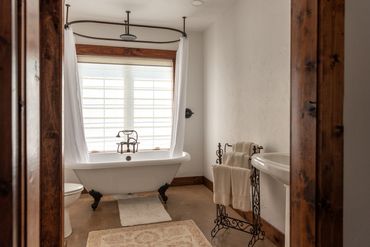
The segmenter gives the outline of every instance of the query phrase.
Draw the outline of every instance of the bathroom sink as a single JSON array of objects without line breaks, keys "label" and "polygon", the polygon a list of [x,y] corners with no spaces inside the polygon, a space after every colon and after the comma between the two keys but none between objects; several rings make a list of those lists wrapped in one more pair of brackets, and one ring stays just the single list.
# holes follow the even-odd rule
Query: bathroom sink
[{"label": "bathroom sink", "polygon": [[290,158],[289,154],[283,153],[265,153],[263,154],[257,154],[253,156],[252,161],[252,165],[259,170],[264,173],[268,174],[276,179],[282,183],[286,185],[290,185]]}]

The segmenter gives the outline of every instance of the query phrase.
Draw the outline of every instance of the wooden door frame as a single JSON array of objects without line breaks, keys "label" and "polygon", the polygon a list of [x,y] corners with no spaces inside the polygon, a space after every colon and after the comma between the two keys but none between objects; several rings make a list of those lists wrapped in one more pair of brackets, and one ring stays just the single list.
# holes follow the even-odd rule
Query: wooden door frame
[{"label": "wooden door frame", "polygon": [[40,144],[39,71],[39,0],[5,0],[0,2],[0,79],[1,83],[0,96],[0,193],[0,209],[2,213],[0,220],[0,246],[40,246],[40,217],[39,213],[40,201],[40,190],[39,181],[40,173]]},{"label": "wooden door frame", "polygon": [[16,36],[17,28],[15,24],[17,13],[15,8],[16,4],[14,0],[5,0],[0,2],[0,80],[1,84],[0,95],[0,147],[0,211],[3,213],[0,219],[0,246],[11,246],[19,244],[20,236],[24,237],[24,231],[18,231],[21,227],[21,222],[19,215],[21,211],[20,200],[20,186],[19,173],[21,169],[19,165],[18,120],[17,114],[18,110],[17,100],[18,100],[17,88],[18,70],[17,58],[18,54]]},{"label": "wooden door frame", "polygon": [[[344,0],[292,0],[291,31],[292,35],[291,86],[291,247],[339,246],[343,245],[343,121],[344,61]],[[63,15],[64,1],[33,0],[40,3],[40,13],[35,13],[40,19],[40,97],[41,116],[40,141],[41,145],[40,178],[40,246],[63,246],[63,183],[63,126],[62,105],[63,78],[62,74],[63,48]],[[17,245],[23,241],[34,241],[24,236],[27,229],[27,221],[22,223],[19,202],[28,197],[19,182],[27,177],[20,177],[23,168],[19,159],[18,133],[21,128],[15,115],[23,104],[13,100],[14,92],[10,90],[18,81],[17,52],[14,36],[16,13],[14,9],[16,0],[5,0],[0,2],[0,78],[2,83],[0,93],[0,113],[2,118],[0,122],[1,145],[0,154],[0,210],[7,213],[0,218],[0,245],[5,246]],[[38,78],[37,56],[32,75]],[[33,182],[31,175],[24,183]],[[34,26],[29,22],[29,31]],[[26,44],[29,36],[25,36]]]},{"label": "wooden door frame", "polygon": [[343,246],[343,120],[344,66],[344,0],[292,0],[291,31],[291,156],[290,224],[291,234],[290,242],[292,247],[335,246]]},{"label": "wooden door frame", "polygon": [[40,165],[41,169],[40,184],[41,208],[41,220],[40,227],[41,229],[40,246],[64,246],[64,177],[63,154],[63,116],[62,112],[63,108],[63,48],[64,20],[63,16],[64,10],[64,0],[40,0],[40,79],[41,83],[40,98],[41,120],[41,160]]}]

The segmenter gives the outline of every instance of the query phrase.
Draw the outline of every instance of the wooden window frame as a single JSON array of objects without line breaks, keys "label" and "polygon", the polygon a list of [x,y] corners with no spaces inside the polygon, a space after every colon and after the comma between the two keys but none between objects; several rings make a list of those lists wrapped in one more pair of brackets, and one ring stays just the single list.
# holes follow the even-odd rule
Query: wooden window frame
[{"label": "wooden window frame", "polygon": [[142,58],[161,59],[165,59],[172,60],[173,66],[173,70],[175,73],[176,57],[176,51],[174,50],[149,49],[143,48],[136,48],[118,47],[110,46],[94,45],[80,44],[76,44],[76,51],[77,55],[103,56],[118,57],[133,57]]},{"label": "wooden window frame", "polygon": [[123,57],[121,56],[128,57],[139,57],[143,58],[166,59],[170,59],[174,61],[176,60],[176,51],[174,50],[149,49],[145,48],[134,48],[122,47],[108,46],[96,45],[80,44],[76,44],[76,51],[77,55],[91,55],[102,56]]}]

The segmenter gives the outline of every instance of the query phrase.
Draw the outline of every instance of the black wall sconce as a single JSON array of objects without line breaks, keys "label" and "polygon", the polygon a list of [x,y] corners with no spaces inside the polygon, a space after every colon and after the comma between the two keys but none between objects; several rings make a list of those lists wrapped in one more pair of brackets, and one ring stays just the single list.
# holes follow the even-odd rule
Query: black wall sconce
[{"label": "black wall sconce", "polygon": [[186,119],[191,118],[194,113],[190,108],[186,108],[185,115],[185,117]]}]

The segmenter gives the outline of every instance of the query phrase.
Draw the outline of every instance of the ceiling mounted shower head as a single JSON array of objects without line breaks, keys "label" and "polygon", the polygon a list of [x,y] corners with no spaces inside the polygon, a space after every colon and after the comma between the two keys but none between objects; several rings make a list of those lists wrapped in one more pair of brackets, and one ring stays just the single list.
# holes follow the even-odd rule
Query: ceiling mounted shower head
[{"label": "ceiling mounted shower head", "polygon": [[137,36],[132,34],[130,34],[130,21],[129,16],[131,12],[132,11],[126,11],[127,18],[124,22],[125,26],[125,33],[121,34],[120,37],[123,41],[133,41],[137,39]]},{"label": "ceiling mounted shower head", "polygon": [[132,34],[126,33],[123,34],[122,35],[121,33],[120,38],[125,41],[130,41],[138,39],[136,38],[138,37]]}]

